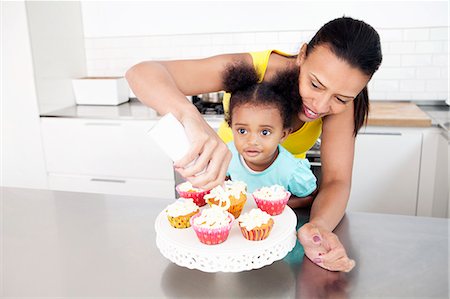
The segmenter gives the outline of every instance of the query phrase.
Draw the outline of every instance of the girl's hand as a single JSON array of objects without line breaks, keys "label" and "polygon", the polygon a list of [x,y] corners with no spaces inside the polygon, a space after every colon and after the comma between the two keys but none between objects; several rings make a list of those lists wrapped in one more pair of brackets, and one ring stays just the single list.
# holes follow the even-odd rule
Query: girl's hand
[{"label": "girl's hand", "polygon": [[300,242],[304,248],[305,255],[313,262],[321,267],[331,271],[339,271],[348,272],[352,270],[355,265],[355,260],[349,259],[342,244],[334,233],[318,227],[311,223],[307,223],[301,227],[298,232],[298,237]]},{"label": "girl's hand", "polygon": [[[192,143],[191,149],[182,159],[174,163],[175,169],[194,186],[206,189],[211,189],[216,186],[223,183],[229,163],[231,159],[231,153],[225,144],[211,127],[207,123],[197,111],[196,113],[189,113],[180,120],[185,128],[189,139]],[[189,165],[189,164],[195,160],[195,164]]]}]

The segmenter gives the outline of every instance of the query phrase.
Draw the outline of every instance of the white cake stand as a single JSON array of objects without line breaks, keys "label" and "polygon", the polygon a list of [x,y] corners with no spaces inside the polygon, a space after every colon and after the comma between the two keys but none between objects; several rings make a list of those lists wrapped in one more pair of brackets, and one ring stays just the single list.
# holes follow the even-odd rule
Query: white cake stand
[{"label": "white cake stand", "polygon": [[[155,222],[156,238],[156,244],[163,256],[164,256],[177,265],[206,272],[237,272],[261,268],[285,257],[292,249],[295,245],[296,241],[296,215],[287,205],[282,214],[276,216],[272,216],[274,220],[274,225],[268,238],[261,241],[250,241],[244,238],[239,228],[237,221],[234,222],[228,238],[225,242],[215,245],[206,245],[200,242],[192,228],[180,229],[173,228],[168,221],[164,209],[158,216]],[[243,213],[257,207],[252,197],[249,194]]]}]

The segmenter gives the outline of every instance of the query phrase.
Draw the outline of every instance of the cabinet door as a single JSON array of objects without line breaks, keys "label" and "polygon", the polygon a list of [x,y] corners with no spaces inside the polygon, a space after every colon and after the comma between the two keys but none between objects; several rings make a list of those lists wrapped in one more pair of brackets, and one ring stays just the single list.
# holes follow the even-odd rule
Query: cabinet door
[{"label": "cabinet door", "polygon": [[49,174],[48,178],[49,180],[50,189],[55,190],[82,192],[123,195],[136,196],[140,196],[156,198],[161,198],[174,199],[175,197],[174,183],[169,180],[154,180],[140,179],[120,178],[116,177],[112,178],[84,176],[79,175]]},{"label": "cabinet door", "polygon": [[147,133],[155,121],[118,121],[60,118],[41,118],[42,130],[47,168],[49,173],[85,175],[90,176],[100,176],[174,181],[172,162],[156,145]]},{"label": "cabinet door", "polygon": [[403,132],[387,132],[365,133],[359,134],[356,140],[351,194],[348,206],[348,211],[360,211],[412,215],[416,214],[422,138],[421,132]]}]

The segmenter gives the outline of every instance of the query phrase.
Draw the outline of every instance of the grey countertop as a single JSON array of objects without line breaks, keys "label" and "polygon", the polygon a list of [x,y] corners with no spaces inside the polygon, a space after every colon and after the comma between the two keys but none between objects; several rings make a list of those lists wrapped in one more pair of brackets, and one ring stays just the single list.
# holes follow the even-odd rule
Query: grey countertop
[{"label": "grey countertop", "polygon": [[[40,114],[41,117],[56,117],[79,118],[93,118],[104,119],[127,120],[156,120],[160,117],[156,112],[156,111],[144,105],[138,100],[136,98],[132,98],[128,102],[115,106],[81,105],[75,105],[60,109]],[[433,102],[433,104],[418,104],[419,108],[427,113],[432,119],[432,125],[440,127],[446,132],[448,132],[450,128],[450,107],[443,103],[438,102],[438,103]],[[203,115],[208,122],[213,123],[218,126],[216,123],[220,123],[223,119],[224,115]]]},{"label": "grey countertop", "polygon": [[[348,274],[325,271],[304,258],[301,247],[297,245],[291,253],[283,259],[261,269],[237,273],[206,273],[177,266],[162,256],[156,247],[154,222],[159,212],[173,200],[164,199],[12,188],[1,188],[1,206],[2,259],[1,263],[2,283],[2,297],[98,297],[205,298],[440,298],[449,298],[449,221],[444,219],[361,213],[348,213],[335,231],[345,246],[350,257],[356,259],[357,267]],[[297,214],[299,224],[306,222],[308,212],[298,209]]]},{"label": "grey countertop", "polygon": [[[43,113],[40,114],[41,117],[55,117],[78,118],[95,118],[102,119],[125,120],[156,120],[160,118],[156,111],[144,105],[137,99],[134,98],[129,101],[116,106],[84,105],[75,105],[64,108]],[[205,119],[212,122],[219,122],[223,120],[224,116],[222,115],[204,115]]]}]

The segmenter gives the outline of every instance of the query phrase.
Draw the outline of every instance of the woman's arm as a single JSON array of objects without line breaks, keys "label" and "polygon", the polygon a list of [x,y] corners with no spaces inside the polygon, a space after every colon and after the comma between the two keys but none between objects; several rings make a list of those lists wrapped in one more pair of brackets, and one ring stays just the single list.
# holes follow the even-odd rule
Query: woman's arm
[{"label": "woman's arm", "polygon": [[355,139],[353,135],[353,106],[338,115],[331,115],[324,118],[323,123],[321,142],[322,180],[319,192],[313,203],[311,211],[310,222],[332,231],[341,220],[344,215],[350,192],[354,152],[354,145]]},{"label": "woman's arm", "polygon": [[343,217],[350,193],[354,151],[353,120],[353,106],[340,114],[327,116],[323,121],[321,152],[322,168],[322,181],[319,192],[313,203],[310,216],[310,221],[301,228],[298,233],[300,241],[305,250],[305,254],[314,262],[320,266],[329,270],[338,271],[350,271],[356,263],[348,257],[344,247],[335,234],[332,232]]},{"label": "woman's arm", "polygon": [[[231,54],[216,56],[204,59],[192,60],[164,61],[149,61],[140,63],[127,70],[126,77],[131,88],[140,101],[163,115],[170,112],[183,124],[192,143],[191,149],[187,155],[179,161],[175,161],[175,166],[178,172],[195,186],[209,189],[221,183],[224,179],[231,156],[226,146],[193,105],[187,100],[186,95],[192,95],[222,90],[222,74],[226,66],[230,63],[243,60],[251,64],[251,57],[247,54]],[[184,167],[198,157],[196,163],[188,168]],[[207,171],[197,176],[195,175],[207,167]]]}]

